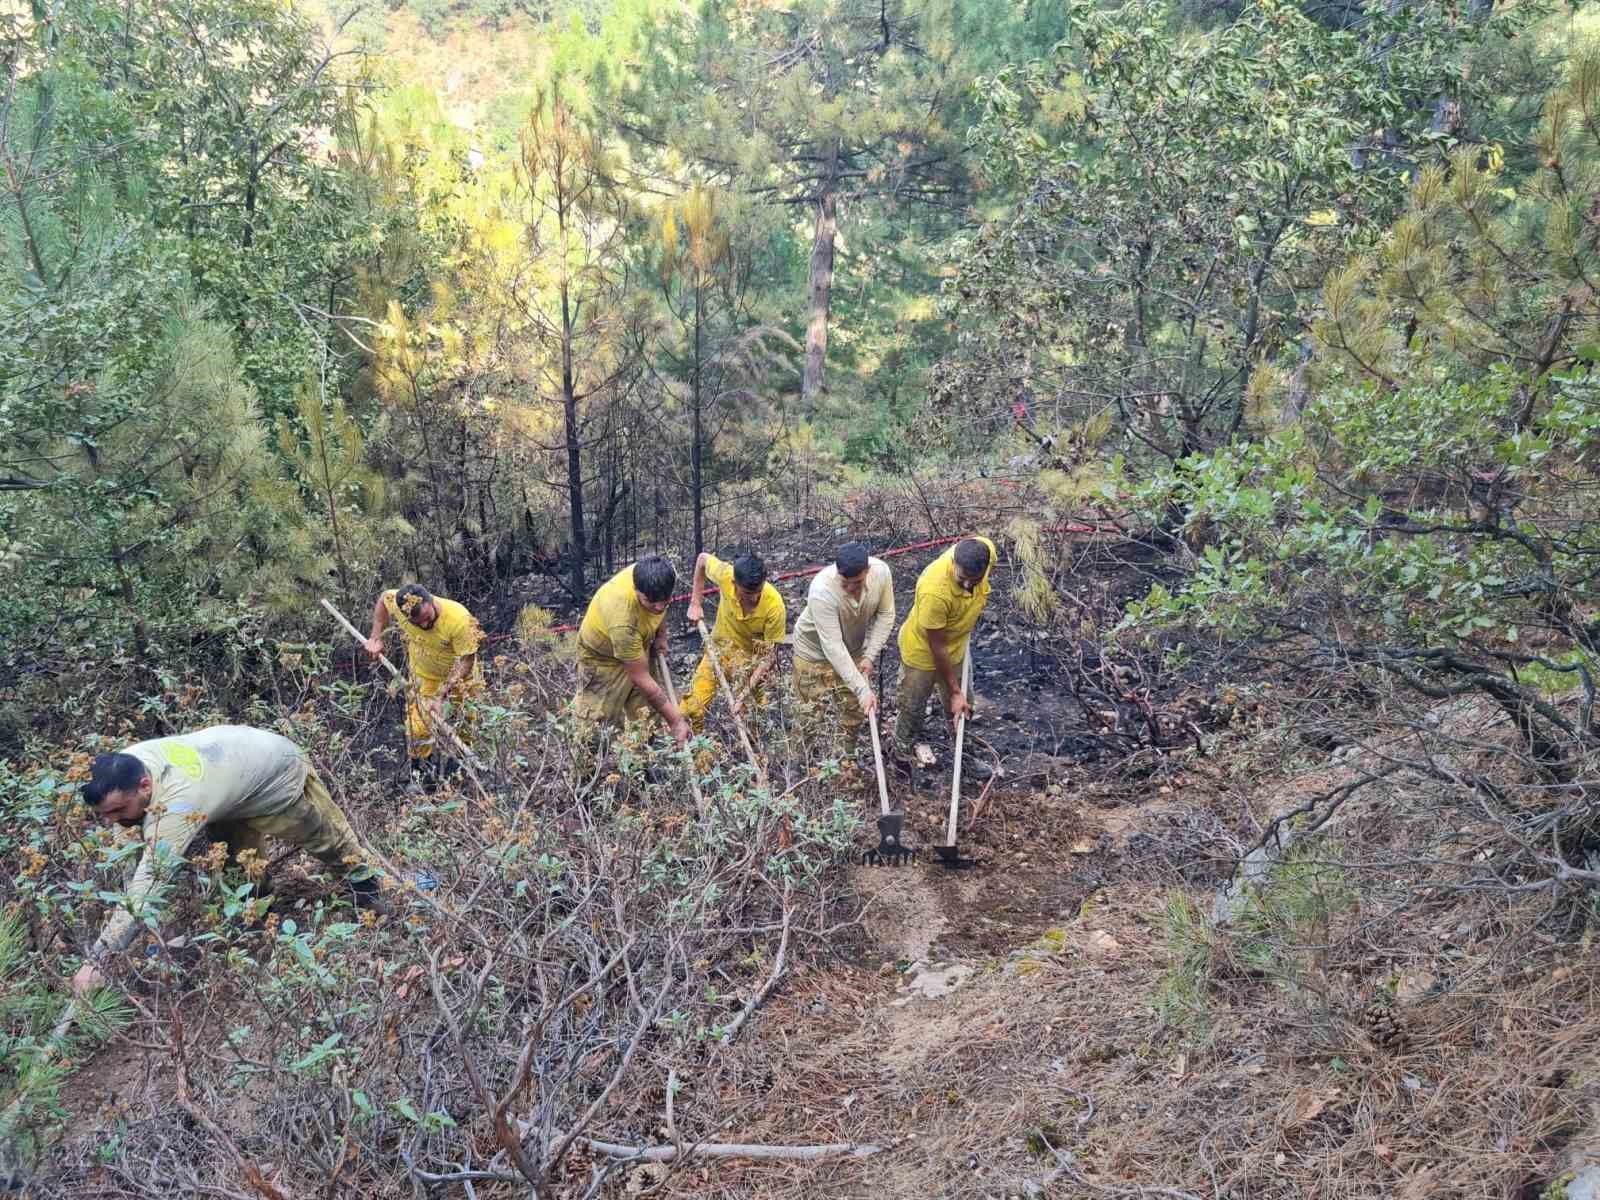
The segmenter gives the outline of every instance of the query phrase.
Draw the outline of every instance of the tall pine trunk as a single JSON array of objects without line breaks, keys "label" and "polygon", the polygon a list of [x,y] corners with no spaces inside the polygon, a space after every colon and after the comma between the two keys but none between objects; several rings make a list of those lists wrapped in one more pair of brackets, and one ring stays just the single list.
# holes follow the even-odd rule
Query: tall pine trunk
[{"label": "tall pine trunk", "polygon": [[840,145],[836,139],[831,148],[828,170],[817,200],[817,215],[809,277],[810,319],[807,331],[801,391],[803,400],[811,400],[823,389],[828,335],[829,308],[837,228],[837,176]]},{"label": "tall pine trunk", "polygon": [[570,566],[570,587],[575,599],[582,601],[585,595],[586,555],[579,418],[573,367],[573,328],[567,291],[563,284],[562,295],[562,400],[564,420],[572,559]]},{"label": "tall pine trunk", "polygon": [[691,464],[693,503],[693,524],[694,548],[696,556],[705,550],[704,533],[703,452],[703,407],[702,384],[703,352],[702,332],[703,324],[702,288],[697,281],[695,288],[695,311],[694,344],[691,389],[692,435]]}]

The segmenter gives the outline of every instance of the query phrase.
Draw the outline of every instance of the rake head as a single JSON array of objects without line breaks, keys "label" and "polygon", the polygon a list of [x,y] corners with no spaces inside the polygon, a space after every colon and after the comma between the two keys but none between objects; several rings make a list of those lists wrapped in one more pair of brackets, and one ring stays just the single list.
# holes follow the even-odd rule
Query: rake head
[{"label": "rake head", "polygon": [[863,853],[862,860],[865,865],[879,865],[900,866],[910,862],[917,852],[904,846],[900,841],[904,819],[904,813],[889,813],[878,817],[878,826],[880,833],[880,842],[878,846]]},{"label": "rake head", "polygon": [[977,859],[962,856],[957,845],[935,845],[934,849],[940,862],[946,867],[952,869],[965,869],[975,867]]}]

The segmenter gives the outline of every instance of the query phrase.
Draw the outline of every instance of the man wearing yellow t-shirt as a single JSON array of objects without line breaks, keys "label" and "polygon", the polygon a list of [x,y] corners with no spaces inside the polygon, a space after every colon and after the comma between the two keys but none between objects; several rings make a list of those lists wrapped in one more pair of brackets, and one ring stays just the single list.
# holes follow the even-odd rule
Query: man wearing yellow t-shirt
[{"label": "man wearing yellow t-shirt", "polygon": [[647,706],[659,714],[680,746],[688,742],[691,725],[650,674],[650,654],[666,655],[666,628],[663,620],[677,578],[671,563],[661,556],[648,556],[621,570],[596,591],[581,623],[577,640],[577,689],[573,707],[580,720],[600,725],[620,725],[629,719],[642,716]]},{"label": "man wearing yellow t-shirt", "polygon": [[468,738],[473,715],[469,702],[482,692],[482,677],[477,656],[483,633],[473,615],[458,602],[434,595],[417,583],[383,592],[375,602],[366,650],[375,658],[382,653],[384,632],[392,623],[405,641],[411,677],[408,686],[407,735],[413,775],[426,789],[457,766],[452,758],[443,768],[433,756],[436,735],[429,719],[446,720],[446,702],[454,706],[448,717],[464,743]]},{"label": "man wearing yellow t-shirt", "polygon": [[[785,633],[786,611],[781,595],[767,579],[765,563],[755,554],[745,554],[730,563],[704,551],[697,557],[687,617],[692,624],[704,620],[703,596],[708,578],[721,591],[711,642],[730,687],[737,689],[733,701],[733,713],[739,715],[745,698],[755,693],[775,663],[776,647]],[[717,681],[708,650],[699,663],[682,710],[697,731],[702,727],[705,713],[716,695]],[[748,674],[741,688],[738,681]]]},{"label": "man wearing yellow t-shirt", "polygon": [[913,606],[897,637],[901,660],[895,731],[896,766],[909,773],[913,746],[922,733],[927,703],[936,685],[947,712],[953,722],[972,709],[971,697],[963,692],[960,677],[971,634],[991,591],[989,577],[997,555],[992,540],[976,537],[963,540],[930,563],[919,576]]}]

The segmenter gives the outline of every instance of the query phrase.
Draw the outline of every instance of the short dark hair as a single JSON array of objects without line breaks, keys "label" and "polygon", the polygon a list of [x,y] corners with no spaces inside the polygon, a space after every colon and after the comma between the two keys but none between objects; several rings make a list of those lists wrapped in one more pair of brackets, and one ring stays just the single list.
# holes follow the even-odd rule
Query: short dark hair
[{"label": "short dark hair", "polygon": [[396,606],[400,613],[409,618],[418,606],[433,603],[434,598],[427,588],[413,582],[402,585],[396,592]]},{"label": "short dark hair", "polygon": [[657,554],[638,559],[632,569],[633,586],[650,601],[658,603],[670,599],[676,582],[675,569],[667,559]]},{"label": "short dark hair", "polygon": [[840,575],[847,578],[852,578],[868,568],[869,556],[866,546],[860,542],[854,541],[839,546],[835,553],[835,565]]},{"label": "short dark hair", "polygon": [[129,790],[137,787],[148,772],[140,759],[123,751],[97,755],[92,765],[89,781],[80,785],[79,794],[84,804],[97,809],[111,793]]},{"label": "short dark hair", "polygon": [[964,572],[981,576],[987,571],[990,563],[990,549],[984,542],[975,538],[967,538],[956,545],[953,556],[955,562]]},{"label": "short dark hair", "polygon": [[737,586],[746,590],[754,590],[762,587],[767,579],[767,569],[763,560],[753,553],[745,553],[735,559],[733,566],[734,581]]}]

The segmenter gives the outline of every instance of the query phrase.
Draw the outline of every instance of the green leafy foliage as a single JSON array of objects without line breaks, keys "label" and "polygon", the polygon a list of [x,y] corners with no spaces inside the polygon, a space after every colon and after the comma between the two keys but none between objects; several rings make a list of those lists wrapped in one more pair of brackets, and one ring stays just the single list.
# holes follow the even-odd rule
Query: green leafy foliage
[{"label": "green leafy foliage", "polygon": [[1514,30],[1530,11],[1488,21],[1460,20],[1446,7],[1368,8],[1360,26],[1335,30],[1273,0],[1244,5],[1233,18],[1202,34],[1174,29],[1165,4],[1142,0],[1113,9],[1069,4],[1070,32],[1048,60],[1007,68],[981,83],[987,110],[971,141],[992,176],[1017,190],[1020,200],[956,244],[947,300],[965,320],[960,346],[942,368],[936,392],[950,404],[981,394],[991,411],[1031,400],[1046,425],[1061,428],[1109,407],[1129,445],[1171,460],[1225,443],[1260,417],[1255,403],[1280,357],[1298,355],[1310,313],[1305,282],[1384,229],[1402,201],[1412,166],[1442,134],[1432,118],[1440,91],[1456,92],[1475,45]]},{"label": "green leafy foliage", "polygon": [[1468,379],[1506,363],[1527,374],[1503,413],[1521,430],[1548,400],[1550,376],[1595,362],[1600,310],[1589,284],[1600,264],[1592,234],[1593,214],[1600,192],[1600,51],[1583,46],[1566,65],[1565,79],[1546,98],[1541,122],[1516,158],[1532,157],[1538,166],[1522,179],[1507,170],[1505,147],[1468,145],[1420,171],[1404,211],[1379,246],[1330,273],[1323,287],[1324,314],[1313,329],[1329,376],[1364,378],[1390,388],[1419,378]]}]

